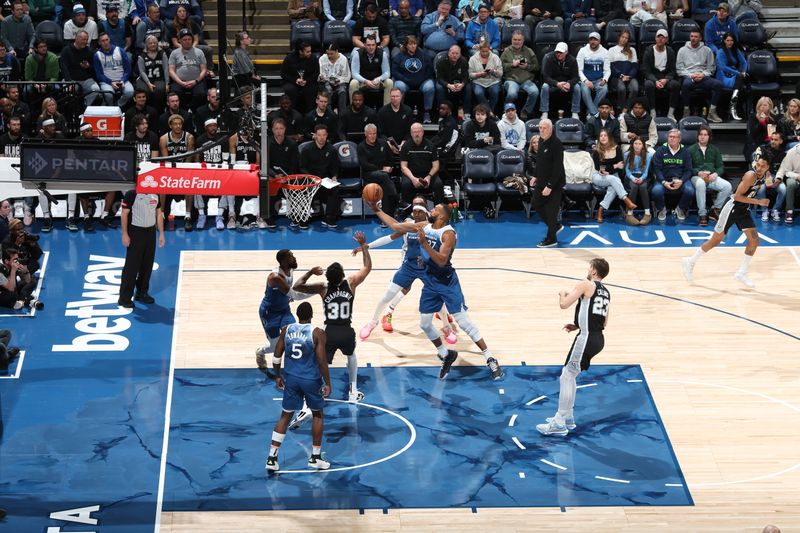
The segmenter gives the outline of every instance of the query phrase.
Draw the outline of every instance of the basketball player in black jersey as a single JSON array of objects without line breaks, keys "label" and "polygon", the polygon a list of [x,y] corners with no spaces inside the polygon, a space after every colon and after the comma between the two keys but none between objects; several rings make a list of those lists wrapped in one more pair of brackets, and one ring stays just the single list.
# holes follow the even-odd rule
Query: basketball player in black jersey
[{"label": "basketball player in black jersey", "polygon": [[350,384],[348,399],[351,403],[359,401],[365,396],[357,388],[357,374],[358,366],[355,353],[356,335],[351,323],[355,290],[366,278],[371,271],[372,265],[364,232],[356,231],[353,238],[360,244],[363,257],[363,266],[359,271],[345,278],[344,270],[341,264],[336,262],[328,266],[324,272],[328,283],[307,283],[311,275],[320,275],[324,273],[321,267],[315,267],[301,277],[293,287],[295,291],[312,294],[319,294],[323,300],[326,329],[326,351],[328,363],[332,362],[335,352],[340,349],[346,357]]},{"label": "basketball player in black jersey", "polygon": [[768,153],[762,153],[757,157],[754,170],[748,171],[742,178],[731,200],[724,205],[720,214],[712,236],[691,256],[682,259],[684,275],[689,282],[693,282],[693,270],[696,263],[702,256],[721,243],[729,230],[734,224],[747,236],[747,243],[742,263],[734,275],[735,279],[751,289],[755,285],[748,276],[748,267],[759,244],[759,237],[750,210],[751,205],[769,206],[769,198],[758,199],[756,195],[761,186],[768,180],[772,178],[770,171],[771,160]]},{"label": "basketball player in black jersey", "polygon": [[536,429],[544,435],[552,435],[565,436],[576,427],[573,412],[577,388],[576,379],[580,372],[589,369],[591,360],[603,349],[604,343],[603,329],[607,326],[610,300],[610,293],[601,281],[609,274],[609,266],[606,260],[601,258],[595,258],[590,261],[587,279],[578,283],[570,293],[563,291],[559,293],[559,304],[561,309],[567,309],[577,302],[573,323],[566,324],[563,329],[568,332],[579,330],[560,375],[560,387],[558,409],[553,417],[546,419],[546,423],[537,425]]},{"label": "basketball player in black jersey", "polygon": [[[169,117],[168,123],[171,130],[161,136],[159,143],[160,147],[161,156],[172,156],[187,153],[194,150],[194,136],[190,133],[184,130],[184,120],[182,116],[178,114],[174,114]],[[195,195],[185,195],[185,231],[193,231],[193,226],[191,216],[192,211],[195,201]],[[171,201],[181,199],[176,195],[160,195],[160,201],[164,209],[164,216],[168,218],[171,210]],[[174,230],[174,223],[171,222],[168,226],[169,230]]]}]

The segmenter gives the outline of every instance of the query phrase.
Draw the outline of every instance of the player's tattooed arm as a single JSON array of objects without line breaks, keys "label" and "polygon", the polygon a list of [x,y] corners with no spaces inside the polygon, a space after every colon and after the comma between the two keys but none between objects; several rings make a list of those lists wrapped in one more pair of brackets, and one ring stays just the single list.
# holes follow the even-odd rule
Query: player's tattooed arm
[{"label": "player's tattooed arm", "polygon": [[326,285],[323,283],[308,283],[309,279],[312,275],[323,275],[324,271],[321,266],[316,266],[304,274],[293,286],[293,290],[308,294],[323,294]]}]

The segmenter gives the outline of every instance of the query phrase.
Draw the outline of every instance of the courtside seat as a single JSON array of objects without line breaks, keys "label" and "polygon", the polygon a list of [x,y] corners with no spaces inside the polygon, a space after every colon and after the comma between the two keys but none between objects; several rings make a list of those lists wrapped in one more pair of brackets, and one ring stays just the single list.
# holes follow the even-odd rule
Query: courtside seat
[{"label": "courtside seat", "polygon": [[530,190],[527,195],[522,195],[517,189],[505,186],[503,182],[506,178],[515,174],[525,175],[525,153],[521,151],[512,149],[498,151],[495,157],[496,173],[498,179],[496,183],[498,198],[496,209],[496,218],[499,217],[500,207],[504,199],[521,199],[527,216],[529,219],[531,209]]},{"label": "courtside seat", "polygon": [[496,179],[495,156],[491,151],[483,149],[474,149],[468,151],[463,157],[462,174],[463,184],[461,188],[464,192],[464,210],[468,211],[471,200],[476,198],[487,199],[492,204],[496,211],[497,192]]}]

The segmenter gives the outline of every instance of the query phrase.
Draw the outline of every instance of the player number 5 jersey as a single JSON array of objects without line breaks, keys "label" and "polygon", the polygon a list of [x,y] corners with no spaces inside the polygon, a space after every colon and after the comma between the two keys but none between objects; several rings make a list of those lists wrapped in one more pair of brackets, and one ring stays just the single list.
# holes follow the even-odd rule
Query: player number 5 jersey
[{"label": "player number 5 jersey", "polygon": [[313,324],[308,324],[295,323],[288,326],[284,337],[284,366],[283,373],[305,379],[317,379],[321,377],[318,366],[313,338]]}]

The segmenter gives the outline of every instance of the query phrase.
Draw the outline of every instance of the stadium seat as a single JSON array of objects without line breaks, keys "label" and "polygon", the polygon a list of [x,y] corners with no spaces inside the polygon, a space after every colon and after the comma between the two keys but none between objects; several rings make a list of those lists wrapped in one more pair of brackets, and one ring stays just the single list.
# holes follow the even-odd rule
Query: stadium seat
[{"label": "stadium seat", "polygon": [[502,30],[501,41],[503,47],[509,46],[511,43],[511,39],[514,32],[518,30],[523,32],[525,36],[525,45],[531,47],[533,43],[532,37],[530,33],[530,27],[522,20],[516,19],[512,19],[505,22]]},{"label": "stadium seat", "polygon": [[539,135],[539,125],[540,119],[530,119],[525,123],[526,129],[526,139],[528,144],[533,135]]},{"label": "stadium seat", "polygon": [[321,34],[319,21],[313,20],[301,20],[291,26],[290,41],[291,48],[293,51],[300,42],[306,42],[311,44],[313,50],[318,51],[321,49]]},{"label": "stadium seat", "polygon": [[544,20],[536,26],[534,38],[534,51],[541,64],[542,59],[548,52],[553,51],[558,43],[564,40],[563,31],[563,25],[554,20]]},{"label": "stadium seat", "polygon": [[360,199],[362,187],[361,172],[356,143],[349,141],[342,141],[332,145],[339,157],[340,167],[338,178],[340,185],[340,193],[342,198],[359,198],[358,202],[360,207],[359,213],[364,219],[364,210]]},{"label": "stadium seat", "polygon": [[679,19],[673,24],[670,42],[672,47],[676,52],[689,41],[689,36],[692,31],[701,31],[700,27],[696,21],[689,19]]},{"label": "stadium seat", "polygon": [[597,31],[597,27],[594,21],[583,19],[577,19],[572,22],[569,28],[568,43],[570,55],[576,56],[579,50],[588,43],[588,37],[590,33]]},{"label": "stadium seat", "polygon": [[658,136],[657,146],[666,143],[667,141],[669,131],[673,129],[678,128],[678,124],[675,120],[668,117],[655,117],[655,120]]},{"label": "stadium seat", "polygon": [[504,179],[515,174],[525,174],[525,153],[518,150],[507,149],[497,152],[495,158],[497,181],[497,188],[498,198],[496,208],[496,218],[499,216],[500,208],[504,199],[520,198],[526,213],[526,217],[530,218],[531,205],[530,194],[525,195],[521,195],[517,189],[505,186],[503,182]]},{"label": "stadium seat", "polygon": [[746,52],[764,48],[767,42],[768,38],[766,30],[758,20],[746,19],[737,25],[738,35],[738,43]]},{"label": "stadium seat", "polygon": [[579,147],[583,145],[583,124],[580,120],[569,117],[560,119],[554,124],[554,134],[562,143],[566,148],[573,147]]},{"label": "stadium seat", "polygon": [[496,212],[497,190],[496,181],[495,156],[491,151],[483,149],[473,149],[465,153],[463,160],[462,176],[463,182],[462,189],[465,193],[464,200],[464,210],[468,212],[470,201],[474,198],[489,199]]},{"label": "stadium seat", "polygon": [[605,28],[603,41],[606,48],[614,47],[618,43],[619,36],[623,31],[627,30],[631,36],[630,43],[634,47],[636,43],[636,31],[627,19],[616,19],[609,21]]},{"label": "stadium seat", "polygon": [[36,25],[35,32],[35,39],[42,39],[47,42],[48,50],[58,56],[64,46],[63,31],[62,27],[55,22],[49,20],[45,20]]},{"label": "stadium seat", "polygon": [[642,59],[644,50],[650,46],[655,44],[656,32],[661,29],[668,30],[667,26],[661,21],[655,18],[653,18],[644,22],[639,29],[638,48],[638,57]]},{"label": "stadium seat", "polygon": [[698,116],[688,116],[681,119],[678,124],[678,128],[681,132],[681,143],[688,147],[689,146],[695,144],[697,141],[697,130],[702,126],[708,126],[708,123],[705,118]]},{"label": "stadium seat", "polygon": [[347,23],[342,21],[329,21],[323,28],[322,44],[325,49],[332,43],[336,44],[340,52],[345,54],[351,51],[353,48],[351,31]]},{"label": "stadium seat", "polygon": [[746,110],[748,114],[753,108],[753,104],[760,96],[769,96],[775,103],[780,102],[781,94],[780,85],[778,81],[778,65],[775,56],[769,50],[757,50],[750,53],[748,57],[748,73],[750,80],[750,89],[747,94],[748,100]]}]

